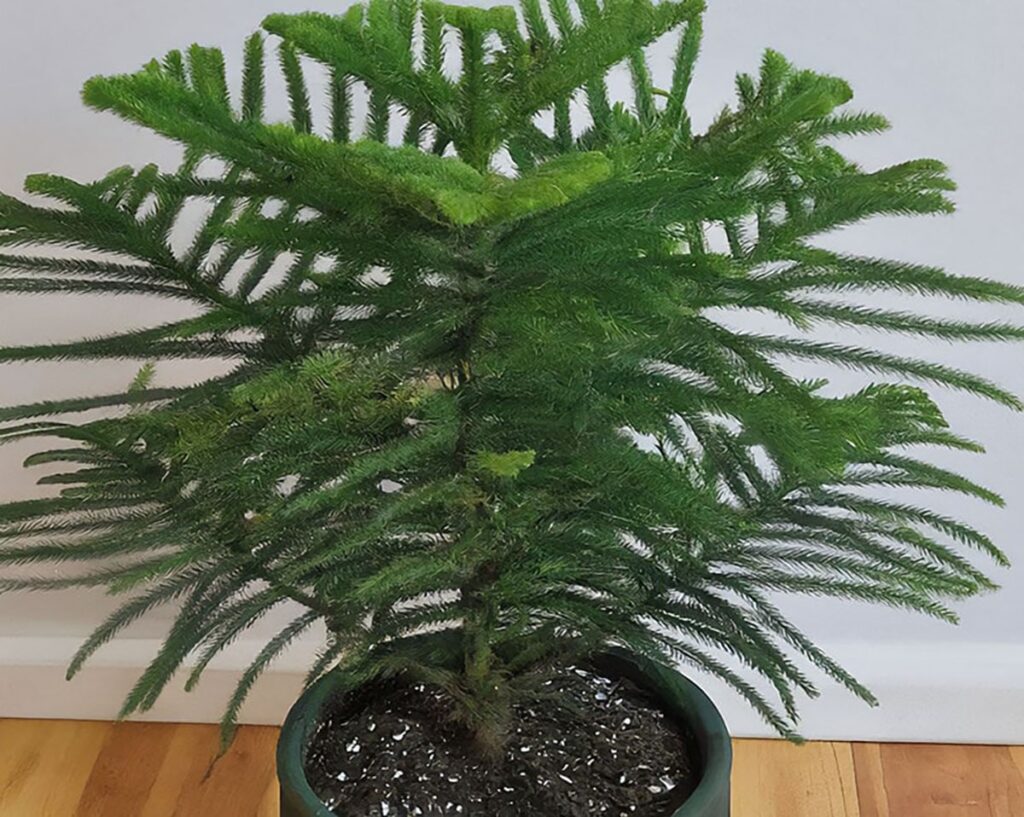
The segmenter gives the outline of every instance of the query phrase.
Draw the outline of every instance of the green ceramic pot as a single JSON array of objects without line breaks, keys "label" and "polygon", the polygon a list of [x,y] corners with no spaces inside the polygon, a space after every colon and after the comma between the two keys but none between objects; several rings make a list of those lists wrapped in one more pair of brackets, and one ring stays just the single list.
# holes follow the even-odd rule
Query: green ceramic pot
[{"label": "green ceramic pot", "polygon": [[[594,666],[608,675],[628,678],[655,695],[666,713],[677,719],[693,735],[702,766],[701,780],[690,798],[674,813],[673,817],[730,817],[730,776],[732,759],[730,738],[721,716],[711,701],[696,685],[676,672],[614,649],[594,660]],[[281,791],[281,817],[333,817],[333,813],[324,806],[307,783],[304,773],[304,761],[309,739],[316,727],[324,704],[339,688],[342,679],[336,674],[329,674],[308,690],[297,702],[287,717],[277,748],[277,762]]]}]

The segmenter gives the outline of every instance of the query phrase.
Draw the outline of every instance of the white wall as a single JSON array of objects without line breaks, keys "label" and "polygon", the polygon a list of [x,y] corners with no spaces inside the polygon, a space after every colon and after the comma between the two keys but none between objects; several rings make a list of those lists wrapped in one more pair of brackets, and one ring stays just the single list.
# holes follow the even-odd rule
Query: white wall
[{"label": "white wall", "polygon": [[[1019,37],[1024,25],[1024,5],[1008,0],[866,0],[858,3],[818,0],[710,0],[705,49],[692,100],[696,121],[706,123],[731,96],[734,72],[755,70],[763,47],[775,47],[799,65],[841,75],[853,83],[858,107],[885,112],[896,124],[893,132],[849,145],[849,152],[870,167],[926,154],[946,160],[962,187],[956,197],[961,211],[951,219],[891,220],[861,227],[830,239],[833,244],[856,251],[929,263],[1009,281],[1024,280],[1018,267],[1020,230],[1024,219],[1019,151],[1024,139],[1020,86],[1024,63]],[[1015,720],[998,706],[1024,700],[1024,550],[1017,533],[1024,514],[1024,417],[951,393],[941,400],[952,422],[990,447],[987,456],[942,458],[1005,494],[1009,510],[990,509],[961,499],[935,498],[936,505],[985,529],[1022,564],[1016,572],[999,573],[1003,591],[962,605],[963,623],[959,629],[878,609],[805,599],[787,600],[784,605],[808,631],[847,659],[852,669],[879,687],[888,704],[873,715],[854,708],[830,691],[812,710],[808,733],[821,735],[1024,740],[1024,710]],[[120,164],[171,163],[177,150],[149,134],[80,106],[77,89],[88,75],[133,70],[148,58],[194,41],[222,46],[236,56],[244,36],[270,11],[339,10],[336,0],[93,0],[0,0],[0,189],[17,192],[27,172],[52,171],[88,180]],[[60,596],[0,597],[0,711],[23,711],[24,674],[3,676],[2,666],[28,662],[27,643],[33,655],[62,656],[67,642],[45,636],[76,636],[87,632],[109,603],[99,594],[68,593]],[[169,308],[130,300],[24,298],[0,297],[0,345],[55,340],[171,318]],[[134,366],[0,366],[0,404],[123,386],[134,373]],[[948,346],[901,342],[890,348],[921,353],[980,372],[1023,394],[1024,376],[1017,347]],[[0,499],[32,496],[35,489],[18,465],[28,448],[0,448]],[[956,703],[964,688],[985,686],[984,700],[973,709],[945,715],[936,730],[933,714]],[[760,730],[727,694],[714,690],[740,732]],[[1006,310],[984,311],[943,303],[943,314],[1022,318]],[[161,382],[181,381],[203,371],[179,366],[161,369]],[[136,638],[157,635],[164,624],[154,620],[132,631]],[[46,698],[30,710],[37,714],[69,713]],[[653,56],[663,70],[670,56],[666,43]],[[165,715],[185,718],[190,710],[176,703]],[[274,717],[279,702],[269,704],[254,717]]]}]

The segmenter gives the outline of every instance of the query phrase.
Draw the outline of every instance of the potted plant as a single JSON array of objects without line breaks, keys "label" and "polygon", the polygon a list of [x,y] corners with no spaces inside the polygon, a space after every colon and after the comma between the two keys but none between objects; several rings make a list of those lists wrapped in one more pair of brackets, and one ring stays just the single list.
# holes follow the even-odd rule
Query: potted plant
[{"label": "potted plant", "polygon": [[[957,341],[1020,339],[1021,327],[893,310],[876,294],[1021,304],[1024,289],[917,265],[833,252],[814,242],[824,233],[876,216],[950,213],[952,184],[939,162],[921,159],[867,172],[841,155],[834,139],[886,129],[883,117],[849,110],[846,82],[797,68],[769,50],[756,76],[739,76],[737,103],[696,134],[685,104],[701,36],[701,1],[521,0],[519,9],[452,6],[426,0],[374,0],[340,15],[270,15],[292,121],[273,125],[265,111],[265,37],[246,41],[241,89],[230,88],[221,51],[192,45],[130,75],[90,79],[83,99],[184,145],[178,170],[120,168],[92,184],[37,174],[25,186],[53,207],[0,197],[1,288],[6,292],[151,296],[192,304],[191,315],[151,328],[67,343],[0,349],[0,361],[135,359],[146,364],[125,392],[0,409],[0,441],[47,439],[28,465],[50,464],[54,497],[0,505],[0,564],[9,566],[4,591],[102,586],[127,598],[82,647],[68,674],[135,620],[162,605],[176,605],[178,618],[123,706],[124,717],[150,707],[182,666],[191,688],[216,654],[276,607],[297,611],[244,672],[224,718],[226,738],[255,679],[299,635],[320,626],[325,640],[280,743],[284,814],[620,814],[720,817],[728,812],[729,739],[712,705],[675,667],[686,666],[725,679],[784,736],[796,738],[797,696],[816,694],[803,666],[815,666],[870,703],[874,699],[774,606],[775,593],[806,593],[882,603],[953,620],[948,603],[994,586],[963,552],[973,548],[1004,564],[1002,551],[970,525],[889,495],[891,486],[940,489],[1000,502],[991,491],[929,463],[921,448],[978,449],[950,428],[922,384],[959,389],[1018,408],[1016,397],[968,372],[815,335],[817,327],[853,327]],[[869,372],[880,380],[852,391],[793,376],[782,364],[787,357]],[[183,388],[158,386],[157,360],[225,360],[224,374]],[[672,77],[652,77],[643,49],[664,35],[677,38]],[[606,78],[624,63],[633,98],[615,102]],[[753,312],[783,319],[789,328],[758,332],[743,320]],[[327,84],[306,86],[312,62]]]}]

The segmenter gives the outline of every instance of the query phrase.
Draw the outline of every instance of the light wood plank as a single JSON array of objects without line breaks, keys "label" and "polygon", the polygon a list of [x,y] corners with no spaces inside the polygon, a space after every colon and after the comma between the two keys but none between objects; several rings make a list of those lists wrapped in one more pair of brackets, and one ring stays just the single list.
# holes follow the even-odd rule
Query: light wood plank
[{"label": "light wood plank", "polygon": [[117,724],[64,721],[24,721],[0,719],[0,816],[9,817],[226,817],[225,804],[231,804],[230,817],[277,817],[277,789],[274,770],[274,751],[278,730],[271,727],[243,727],[227,755],[217,761],[219,749],[218,729],[214,726],[134,723]]},{"label": "light wood plank", "polygon": [[[270,727],[242,727],[228,754],[219,759],[219,730],[213,725],[178,725],[161,768],[139,817],[198,817],[219,815],[224,803],[230,803],[240,817],[277,817],[274,751],[278,730]],[[267,812],[268,792],[273,787],[275,808]]]},{"label": "light wood plank", "polygon": [[2,720],[0,724],[0,814],[4,817],[70,817],[76,814],[77,805],[89,779],[95,762],[114,727],[107,723],[85,722]]},{"label": "light wood plank", "polygon": [[241,817],[254,817],[263,806],[267,790],[275,776],[274,754],[279,729],[269,727],[246,727],[241,729],[227,754],[218,758],[219,744],[216,727],[206,728],[201,727],[187,738],[192,742],[189,752],[192,762],[175,800],[153,801],[151,814],[166,817],[217,817],[224,814],[224,803],[231,803],[233,813]]},{"label": "light wood plank", "polygon": [[1011,759],[1014,763],[1020,775],[1024,778],[1024,746],[1015,746],[1009,747],[1009,751]]},{"label": "light wood plank", "polygon": [[280,792],[278,783],[275,777],[267,788],[266,794],[257,811],[256,817],[279,817],[280,799]]},{"label": "light wood plank", "polygon": [[174,727],[174,732],[163,763],[150,790],[148,799],[139,812],[139,817],[170,817],[176,813],[177,803],[191,790],[201,785],[218,750],[218,736],[216,728],[208,725],[181,724]]},{"label": "light wood plank", "polygon": [[739,740],[734,742],[735,758],[735,771],[733,783],[733,817],[859,817],[856,783],[852,752],[849,744],[815,743],[799,746],[777,741],[757,741]]},{"label": "light wood plank", "polygon": [[894,817],[889,808],[888,797],[885,787],[885,783],[880,746],[876,744],[856,743],[852,747],[857,783],[860,817]]},{"label": "light wood plank", "polygon": [[75,813],[77,817],[110,817],[110,803],[116,803],[123,814],[137,815],[145,805],[158,774],[165,761],[176,728],[174,724],[151,723],[119,723],[111,730],[95,763]]},{"label": "light wood plank", "polygon": [[885,744],[879,748],[882,770],[881,786],[886,795],[890,812],[894,815],[913,815],[917,817],[1019,817],[1024,814],[1024,776],[1007,747],[897,744]]}]

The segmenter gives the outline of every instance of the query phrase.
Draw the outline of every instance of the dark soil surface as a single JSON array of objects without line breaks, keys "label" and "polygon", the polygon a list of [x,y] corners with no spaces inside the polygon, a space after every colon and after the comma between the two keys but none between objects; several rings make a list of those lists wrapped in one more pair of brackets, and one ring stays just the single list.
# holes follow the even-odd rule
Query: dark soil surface
[{"label": "dark soil surface", "polygon": [[516,707],[516,719],[503,759],[486,764],[451,717],[441,696],[420,686],[382,685],[327,703],[324,718],[312,740],[306,764],[307,780],[327,806],[345,817],[430,817],[453,815],[473,817],[669,817],[696,786],[692,744],[640,689],[627,680],[610,680],[588,670],[574,668],[542,685],[540,695]]}]

